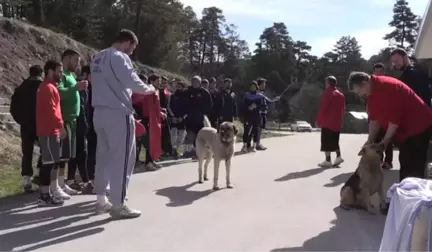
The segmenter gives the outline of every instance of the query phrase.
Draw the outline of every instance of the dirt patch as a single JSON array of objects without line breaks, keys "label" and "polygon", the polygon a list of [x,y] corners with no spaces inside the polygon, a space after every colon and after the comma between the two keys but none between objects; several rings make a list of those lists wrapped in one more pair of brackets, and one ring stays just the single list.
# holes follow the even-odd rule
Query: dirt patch
[{"label": "dirt patch", "polygon": [[[59,60],[61,52],[68,48],[76,50],[82,55],[82,64],[87,64],[90,60],[97,50],[87,46],[70,38],[63,34],[56,33],[50,30],[34,26],[24,22],[12,19],[0,18],[0,50],[2,53],[0,56],[0,96],[6,97],[10,97],[15,87],[28,77],[28,70],[31,65],[38,64],[43,65],[46,60],[55,59]],[[185,77],[159,69],[140,64],[136,64],[139,71],[146,74],[155,73],[168,76],[170,78],[178,78],[186,82]]]}]

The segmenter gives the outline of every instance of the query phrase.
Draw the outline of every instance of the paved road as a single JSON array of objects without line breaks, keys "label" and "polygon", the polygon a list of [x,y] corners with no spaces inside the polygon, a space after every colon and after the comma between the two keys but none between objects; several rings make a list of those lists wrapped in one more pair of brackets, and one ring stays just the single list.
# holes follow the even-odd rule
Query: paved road
[{"label": "paved road", "polygon": [[[269,148],[266,152],[235,156],[232,178],[235,188],[212,192],[210,183],[200,185],[195,183],[197,178],[196,163],[186,163],[170,166],[153,173],[139,173],[134,175],[129,193],[129,205],[143,210],[143,215],[140,219],[110,222],[107,215],[94,216],[94,196],[75,196],[64,208],[48,209],[37,209],[33,204],[34,196],[0,202],[0,251],[15,250],[37,250],[64,251],[68,250],[105,251],[151,250],[156,251],[301,251],[378,251],[385,217],[356,211],[344,211],[337,208],[340,187],[355,168],[358,161],[357,153],[359,147],[364,141],[365,135],[341,135],[341,145],[346,162],[339,168],[324,170],[316,166],[323,159],[319,151],[319,133],[301,133],[295,135],[263,140]],[[397,171],[388,171],[386,175],[389,181],[397,178]]]}]

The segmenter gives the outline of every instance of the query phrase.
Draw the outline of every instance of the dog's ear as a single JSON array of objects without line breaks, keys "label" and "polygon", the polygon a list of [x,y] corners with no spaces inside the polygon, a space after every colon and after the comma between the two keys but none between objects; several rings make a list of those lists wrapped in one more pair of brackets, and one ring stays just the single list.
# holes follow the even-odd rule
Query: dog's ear
[{"label": "dog's ear", "polygon": [[362,147],[358,154],[358,156],[363,156],[365,153],[365,147]]},{"label": "dog's ear", "polygon": [[233,127],[234,134],[237,135],[238,133],[238,131],[235,125],[231,126]]}]

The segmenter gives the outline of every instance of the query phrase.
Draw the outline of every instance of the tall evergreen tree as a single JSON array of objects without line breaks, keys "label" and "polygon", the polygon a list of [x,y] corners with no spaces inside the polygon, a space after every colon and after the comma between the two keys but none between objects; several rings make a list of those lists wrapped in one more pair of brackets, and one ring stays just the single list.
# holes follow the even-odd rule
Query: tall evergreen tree
[{"label": "tall evergreen tree", "polygon": [[393,20],[389,24],[389,26],[394,28],[394,30],[384,36],[384,39],[389,41],[390,46],[395,46],[406,49],[408,51],[412,49],[415,43],[417,32],[416,30],[418,26],[418,17],[411,10],[406,0],[397,0],[393,8]]}]

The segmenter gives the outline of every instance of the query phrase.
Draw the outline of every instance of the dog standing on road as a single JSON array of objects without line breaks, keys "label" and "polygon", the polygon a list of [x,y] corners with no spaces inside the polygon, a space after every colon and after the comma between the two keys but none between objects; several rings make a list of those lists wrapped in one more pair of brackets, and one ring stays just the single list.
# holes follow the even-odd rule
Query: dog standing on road
[{"label": "dog standing on road", "polygon": [[[204,127],[198,132],[196,140],[196,152],[198,159],[198,172],[199,178],[198,182],[201,183],[208,180],[207,173],[209,164],[213,157],[214,161],[214,177],[213,190],[219,190],[218,182],[220,162],[224,159],[226,170],[226,184],[227,188],[233,188],[230,179],[231,161],[234,154],[234,146],[236,139],[237,130],[234,124],[230,122],[224,122],[219,125],[219,132],[214,128],[212,128],[209,120],[205,115],[204,120]],[[204,166],[204,175],[203,172],[203,164]]]},{"label": "dog standing on road", "polygon": [[368,144],[364,146],[358,154],[361,158],[358,167],[353,175],[352,175],[341,189],[340,196],[340,204],[341,208],[348,210],[353,207],[365,209],[371,213],[376,213],[375,208],[371,202],[371,196],[378,192],[380,200],[380,209],[385,208],[385,201],[383,187],[383,180],[384,176],[381,167],[381,159],[384,149],[384,144]]}]

